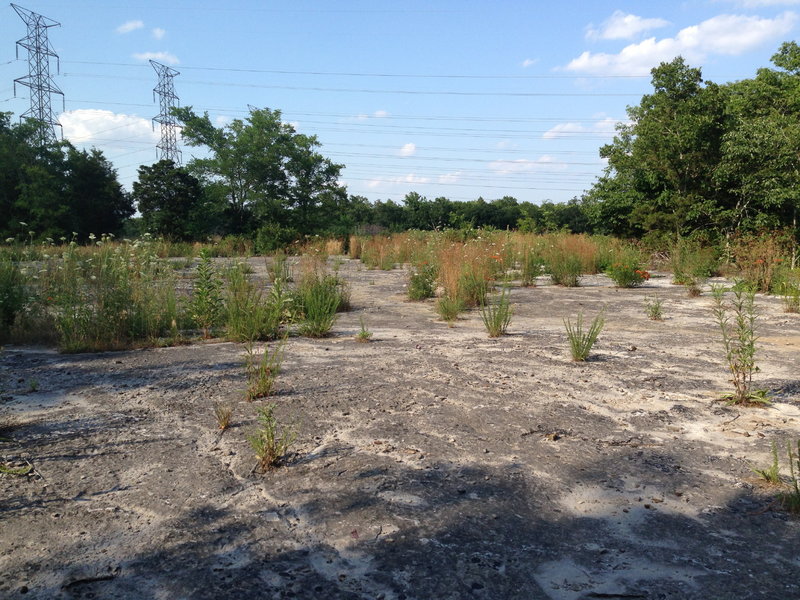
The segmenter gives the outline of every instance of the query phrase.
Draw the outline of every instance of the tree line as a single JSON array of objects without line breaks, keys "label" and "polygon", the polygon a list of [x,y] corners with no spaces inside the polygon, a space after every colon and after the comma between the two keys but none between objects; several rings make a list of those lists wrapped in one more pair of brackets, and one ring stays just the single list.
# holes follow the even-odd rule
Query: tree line
[{"label": "tree line", "polygon": [[322,155],[318,138],[298,133],[281,119],[280,110],[251,108],[247,117],[216,128],[207,114],[197,115],[191,107],[175,109],[185,143],[205,151],[182,168],[167,160],[141,167],[130,194],[118,183],[115,171],[99,150],[79,151],[66,141],[40,147],[35,123],[11,124],[11,114],[0,113],[0,235],[10,238],[32,230],[37,237],[86,236],[90,233],[152,233],[178,240],[204,240],[211,236],[239,235],[254,239],[259,250],[268,251],[309,235],[345,235],[360,231],[489,227],[539,232],[564,230],[576,233],[600,233],[661,243],[677,236],[697,236],[710,242],[746,230],[783,229],[797,239],[800,202],[800,46],[787,41],[772,58],[773,68],[760,68],[754,78],[721,85],[703,80],[701,72],[679,57],[652,70],[653,91],[627,110],[628,121],[618,127],[614,140],[599,150],[608,163],[604,172],[587,192],[565,203],[529,203],[507,196],[498,199],[457,202],[444,197],[429,199],[411,191],[399,202],[388,200],[372,202],[361,196],[349,195],[339,180],[343,167]]}]

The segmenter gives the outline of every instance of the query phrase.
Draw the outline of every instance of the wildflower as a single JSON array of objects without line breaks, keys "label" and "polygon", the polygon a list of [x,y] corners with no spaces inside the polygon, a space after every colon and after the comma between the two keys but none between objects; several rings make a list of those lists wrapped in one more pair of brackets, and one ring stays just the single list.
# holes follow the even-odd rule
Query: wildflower
[{"label": "wildflower", "polygon": [[6,244],[7,243],[11,243],[15,241],[15,238],[11,237],[9,237],[5,239]]},{"label": "wildflower", "polygon": [[759,265],[764,264],[764,260],[762,259],[757,259],[756,261],[755,259],[755,264]]}]

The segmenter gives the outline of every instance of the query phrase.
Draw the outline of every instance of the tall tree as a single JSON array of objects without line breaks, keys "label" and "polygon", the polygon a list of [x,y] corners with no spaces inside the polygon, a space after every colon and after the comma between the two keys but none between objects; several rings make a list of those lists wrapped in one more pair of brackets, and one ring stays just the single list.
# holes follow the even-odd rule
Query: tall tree
[{"label": "tall tree", "polygon": [[222,128],[213,127],[207,113],[202,116],[196,115],[191,107],[175,109],[175,114],[184,126],[182,134],[188,145],[207,148],[210,154],[208,158],[194,158],[187,167],[205,183],[215,185],[224,194],[231,229],[236,232],[251,231],[261,224],[274,223],[291,226],[302,233],[311,233],[321,220],[319,210],[325,204],[335,203],[346,191],[338,183],[341,166],[324,157],[317,151],[320,145],[316,137],[298,134],[291,125],[281,122],[281,111],[266,109],[252,109],[245,120],[237,119]]},{"label": "tall tree", "polygon": [[203,190],[198,179],[188,173],[185,169],[177,167],[173,160],[162,160],[150,166],[141,166],[138,171],[138,179],[133,185],[133,197],[142,216],[143,226],[147,231],[173,239],[184,240],[197,237],[201,230],[204,215],[202,209]]}]

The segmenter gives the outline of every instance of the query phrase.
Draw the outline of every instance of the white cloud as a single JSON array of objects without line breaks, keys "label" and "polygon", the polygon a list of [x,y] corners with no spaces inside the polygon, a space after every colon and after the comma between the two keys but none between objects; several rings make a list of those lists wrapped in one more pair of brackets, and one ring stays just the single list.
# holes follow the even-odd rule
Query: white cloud
[{"label": "white cloud", "polygon": [[413,156],[416,152],[416,145],[413,143],[405,143],[399,151],[399,155],[405,157]]},{"label": "white cloud", "polygon": [[616,130],[617,121],[609,117],[606,117],[588,126],[574,122],[561,123],[553,127],[541,136],[545,139],[554,139],[570,137],[573,134],[608,134],[609,137],[613,136]]},{"label": "white cloud", "polygon": [[151,32],[153,38],[157,40],[160,40],[164,38],[166,34],[166,30],[162,28],[154,28]]},{"label": "white cloud", "polygon": [[144,27],[143,21],[139,20],[132,20],[128,21],[117,27],[115,31],[119,34],[126,34]]},{"label": "white cloud", "polygon": [[520,173],[527,173],[545,170],[557,170],[561,171],[566,170],[567,166],[563,161],[559,161],[548,155],[544,155],[534,160],[528,159],[500,160],[494,161],[489,164],[490,169],[500,175]]},{"label": "white cloud", "polygon": [[781,38],[794,28],[798,16],[792,12],[786,12],[773,19],[740,15],[720,15],[681,30],[675,37],[657,40],[653,37],[625,47],[617,54],[585,52],[565,66],[565,70],[590,74],[617,75],[645,75],[661,62],[670,61],[680,54],[691,63],[703,62],[709,54],[740,55],[766,42]]},{"label": "white cloud", "polygon": [[133,58],[142,61],[152,60],[169,65],[175,65],[179,63],[178,58],[173,54],[166,52],[146,52],[133,54]]},{"label": "white cloud", "polygon": [[385,118],[389,116],[388,111],[382,110],[377,110],[371,115],[364,113],[358,114],[353,118],[357,121],[363,121],[368,120],[371,118]]},{"label": "white cloud", "polygon": [[617,39],[633,39],[641,33],[668,25],[668,21],[658,18],[644,18],[631,14],[627,14],[617,9],[598,29],[590,25],[587,29],[586,37],[589,39],[612,40]]},{"label": "white cloud", "polygon": [[523,68],[527,68],[539,62],[538,58],[533,59],[527,58],[521,64]]},{"label": "white cloud", "polygon": [[59,121],[63,127],[64,135],[67,139],[77,146],[96,146],[102,150],[115,149],[127,149],[152,145],[154,152],[156,143],[160,140],[160,132],[152,127],[152,121],[135,115],[120,114],[105,110],[93,109],[81,109],[63,112],[59,117]]},{"label": "white cloud", "polygon": [[448,173],[444,174],[438,177],[437,181],[441,184],[450,184],[458,182],[462,174],[462,171],[456,171],[458,172]]},{"label": "white cloud", "polygon": [[405,175],[393,177],[377,177],[370,180],[366,184],[368,188],[375,189],[387,185],[416,184],[425,184],[431,182],[431,178],[427,177],[419,176],[414,173],[410,173]]}]

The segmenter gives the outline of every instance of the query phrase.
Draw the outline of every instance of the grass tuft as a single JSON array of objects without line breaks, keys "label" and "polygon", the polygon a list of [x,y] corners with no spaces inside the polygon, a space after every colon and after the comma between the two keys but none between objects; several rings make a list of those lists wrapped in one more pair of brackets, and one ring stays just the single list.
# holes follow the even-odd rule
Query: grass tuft
[{"label": "grass tuft", "polygon": [[597,340],[605,322],[602,312],[595,317],[587,330],[584,330],[583,316],[583,312],[580,312],[574,326],[568,316],[564,321],[565,326],[570,347],[570,351],[573,361],[585,361],[588,357],[591,349]]}]

